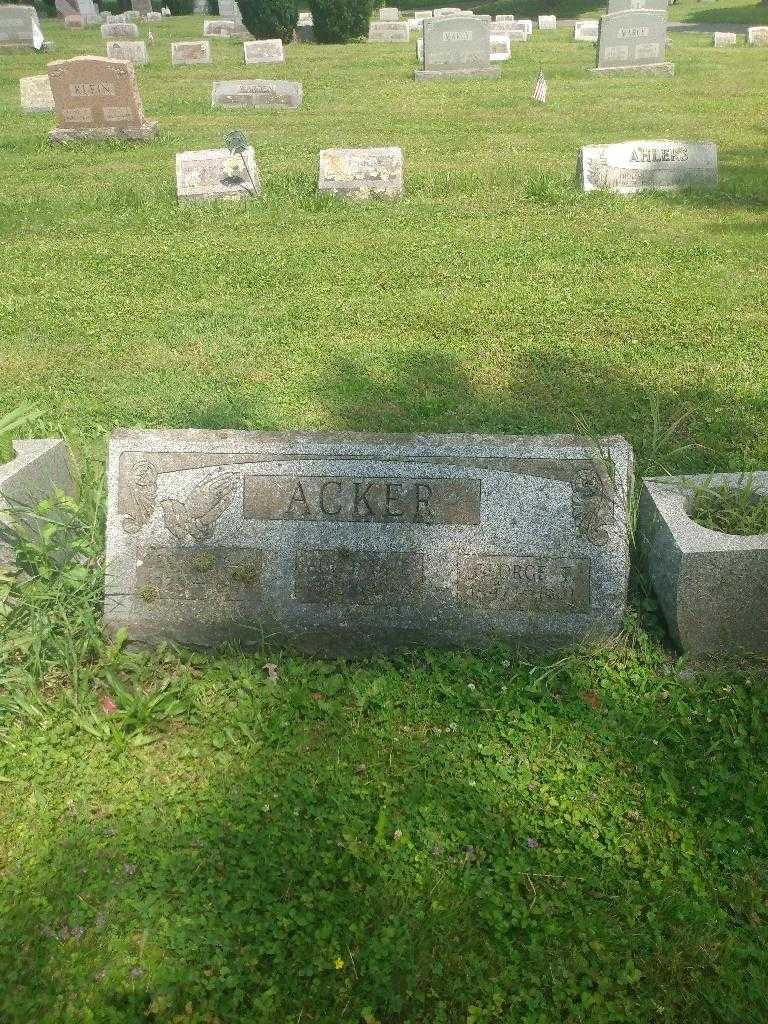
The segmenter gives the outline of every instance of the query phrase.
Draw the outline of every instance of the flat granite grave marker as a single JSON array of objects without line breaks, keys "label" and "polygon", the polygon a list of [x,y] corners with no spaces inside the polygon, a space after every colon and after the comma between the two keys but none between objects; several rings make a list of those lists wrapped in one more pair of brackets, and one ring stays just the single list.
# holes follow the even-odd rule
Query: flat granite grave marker
[{"label": "flat granite grave marker", "polygon": [[694,655],[754,653],[768,653],[768,533],[749,536],[727,534],[701,526],[690,517],[696,490],[724,489],[736,490],[749,486],[755,497],[768,498],[768,472],[756,472],[749,474],[728,473],[643,479],[638,519],[638,543],[646,561],[647,575],[657,596],[673,639],[680,648]]},{"label": "flat granite grave marker", "polygon": [[176,153],[176,181],[178,198],[188,200],[212,200],[216,199],[237,200],[245,199],[261,193],[261,186],[253,148],[249,146],[242,156],[232,154],[229,149],[218,149]]},{"label": "flat granite grave marker", "polygon": [[747,45],[764,46],[768,45],[768,26],[756,26],[748,28],[747,37]]},{"label": "flat granite grave marker", "polygon": [[0,48],[26,48],[41,49],[45,40],[40,26],[38,15],[34,7],[26,5],[0,5]]},{"label": "flat granite grave marker", "polygon": [[667,17],[665,12],[652,10],[633,10],[606,15],[600,19],[598,37],[598,65],[590,71],[597,74],[630,73],[643,73],[661,75],[674,75],[674,64],[665,61]]},{"label": "flat granite grave marker", "polygon": [[736,45],[738,41],[737,34],[733,32],[715,32],[713,35],[713,45],[717,48],[726,47]]},{"label": "flat granite grave marker", "polygon": [[214,82],[212,89],[212,107],[299,108],[303,99],[303,90],[300,82],[281,80],[262,80],[255,79]]},{"label": "flat granite grave marker", "polygon": [[58,126],[49,133],[49,140],[56,143],[82,139],[87,140],[120,139],[135,141],[149,141],[157,134],[157,121],[146,121],[136,81],[136,73],[132,62],[90,55],[67,60],[56,61],[48,64],[48,73],[54,98]]},{"label": "flat granite grave marker", "polygon": [[370,23],[369,28],[368,41],[385,43],[398,42],[408,42],[410,37],[410,31],[407,22],[383,22],[379,21]]},{"label": "flat granite grave marker", "polygon": [[236,23],[232,20],[211,20],[205,19],[203,25],[203,35],[206,36],[228,38],[236,33]]},{"label": "flat granite grave marker", "polygon": [[614,144],[582,147],[577,164],[577,181],[584,191],[609,191],[624,194],[631,194],[645,190],[668,191],[690,188],[714,188],[717,184],[717,146],[711,142],[691,142],[671,140],[637,140]]},{"label": "flat granite grave marker", "polygon": [[24,113],[49,113],[54,111],[54,101],[49,79],[47,74],[42,75],[29,76],[19,79],[21,108]]},{"label": "flat granite grave marker", "polygon": [[284,61],[283,43],[281,39],[270,39],[268,40],[259,40],[247,41],[243,43],[244,51],[244,59],[246,64],[280,63]]},{"label": "flat granite grave marker", "polygon": [[414,12],[414,19],[420,22],[433,17],[433,11],[429,10],[418,10]]},{"label": "flat granite grave marker", "polygon": [[175,42],[171,44],[171,61],[173,66],[200,65],[208,65],[212,63],[211,43],[207,40],[197,41]]},{"label": "flat granite grave marker", "polygon": [[511,56],[511,33],[507,34],[505,33],[499,34],[492,32],[490,36],[490,58],[491,62],[508,60]]},{"label": "flat granite grave marker", "polygon": [[318,191],[348,198],[365,199],[373,195],[391,197],[401,196],[403,189],[403,154],[399,147],[359,149],[327,149],[319,152]]},{"label": "flat granite grave marker", "polygon": [[111,58],[123,60],[128,60],[135,65],[145,65],[149,63],[149,55],[146,44],[143,40],[137,41],[125,41],[113,40],[107,42],[107,56]]},{"label": "flat granite grave marker", "polygon": [[557,29],[557,18],[553,15],[538,15],[538,27],[540,31],[549,31]]},{"label": "flat granite grave marker", "polygon": [[490,43],[491,21],[488,16],[460,16],[462,17],[436,18],[425,21],[423,27],[423,66],[414,73],[416,81],[426,81],[443,78],[468,78],[472,77],[499,78],[501,73],[499,67],[490,67]]},{"label": "flat granite grave marker", "polygon": [[102,25],[100,30],[102,39],[107,40],[113,39],[120,40],[135,40],[139,38],[139,30],[137,25],[130,22],[110,22]]},{"label": "flat granite grave marker", "polygon": [[378,20],[382,22],[396,22],[400,20],[400,13],[399,9],[391,7],[381,7],[379,10]]},{"label": "flat granite grave marker", "polygon": [[574,27],[574,41],[581,41],[596,42],[598,38],[599,24],[598,20],[577,21]]},{"label": "flat granite grave marker", "polygon": [[530,437],[455,435],[276,434],[190,430],[186,431],[117,431],[109,450],[105,620],[110,633],[125,628],[129,641],[145,644],[173,641],[205,648],[236,640],[249,647],[282,642],[319,655],[368,654],[414,644],[472,648],[497,641],[553,649],[611,636],[620,629],[625,608],[629,564],[627,506],[633,452],[623,438]]}]

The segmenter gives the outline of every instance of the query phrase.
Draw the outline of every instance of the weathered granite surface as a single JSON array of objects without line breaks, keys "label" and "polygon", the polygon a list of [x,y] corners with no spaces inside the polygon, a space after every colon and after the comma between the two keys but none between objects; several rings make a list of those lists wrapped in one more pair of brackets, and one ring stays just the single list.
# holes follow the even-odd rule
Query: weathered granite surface
[{"label": "weathered granite surface", "polygon": [[86,140],[120,139],[135,141],[148,141],[156,136],[158,122],[145,119],[133,64],[129,61],[89,55],[68,60],[55,61],[48,64],[48,74],[53,95],[58,126],[49,133],[50,141],[58,143],[79,139]]},{"label": "weathered granite surface", "polygon": [[747,45],[764,46],[768,45],[768,26],[756,26],[748,28],[747,35]]},{"label": "weathered granite surface", "polygon": [[403,154],[399,147],[352,149],[327,149],[319,152],[318,191],[350,198],[363,199],[375,195],[393,197],[401,195],[403,190]]},{"label": "weathered granite surface", "polygon": [[212,89],[212,107],[219,107],[295,108],[300,106],[303,99],[303,90],[300,82],[281,80],[263,80],[254,79],[230,81],[214,82]]},{"label": "weathered granite surface", "polygon": [[668,0],[608,0],[607,14],[612,14],[626,11],[653,10],[668,12]]},{"label": "weathered granite surface", "polygon": [[139,38],[139,30],[137,25],[131,22],[110,22],[102,25],[100,30],[102,38],[106,40],[112,39],[121,40],[123,39],[134,40]]},{"label": "weathered granite surface", "polygon": [[737,34],[734,32],[713,32],[713,45],[718,48],[736,45],[738,40]]},{"label": "weathered granite surface", "polygon": [[379,21],[370,23],[369,28],[368,40],[374,42],[408,42],[410,37],[409,27],[406,22]]},{"label": "weathered granite surface", "polygon": [[490,36],[490,61],[492,62],[509,60],[511,54],[511,34],[499,34],[492,32]]},{"label": "weathered granite surface", "polygon": [[528,437],[464,435],[386,435],[299,433],[279,434],[192,430],[184,431],[119,431],[112,437],[109,454],[105,620],[110,631],[125,627],[132,641],[151,644],[167,639],[204,648],[237,638],[247,646],[280,641],[320,655],[363,654],[414,644],[471,647],[497,640],[551,649],[609,636],[618,631],[624,614],[628,571],[627,502],[633,453],[622,438]]},{"label": "weathered granite surface", "polygon": [[423,22],[423,67],[414,73],[417,82],[438,78],[473,77],[500,78],[500,69],[490,65],[490,45],[491,19],[486,16],[462,15],[464,16],[437,17]]},{"label": "weathered granite surface", "polygon": [[127,60],[136,65],[145,65],[149,63],[149,55],[146,43],[142,40],[126,41],[112,40],[107,42],[107,56],[114,59]]},{"label": "weathered granite surface", "polygon": [[665,61],[667,18],[665,11],[649,10],[628,10],[603,16],[599,22],[597,67],[591,70],[596,73],[637,72],[674,75],[674,65]]},{"label": "weathered granite surface", "polygon": [[630,194],[646,190],[667,191],[689,188],[714,188],[717,184],[717,146],[711,142],[691,142],[676,140],[635,140],[613,144],[581,147],[577,165],[577,180],[584,191],[608,191],[625,194]]},{"label": "weathered granite surface", "polygon": [[64,15],[64,22],[66,28],[73,29],[81,29],[85,27],[85,23],[83,17],[78,14],[74,14],[70,15]]},{"label": "weathered granite surface", "polygon": [[398,8],[388,7],[380,7],[378,20],[382,22],[396,22],[400,20],[400,12]]},{"label": "weathered granite surface", "polygon": [[237,28],[236,24],[234,20],[211,20],[205,19],[203,25],[203,35],[217,37],[229,37],[236,34]]},{"label": "weathered granite surface", "polygon": [[280,63],[284,61],[284,53],[282,39],[270,39],[268,40],[251,40],[243,43],[245,64]]},{"label": "weathered granite surface", "polygon": [[20,528],[34,535],[42,525],[31,512],[41,501],[53,497],[57,490],[70,497],[76,496],[76,491],[69,454],[64,440],[53,439],[18,440],[12,443],[16,456],[12,461],[0,465],[0,566],[14,564],[14,534]]},{"label": "weathered granite surface", "polygon": [[199,41],[183,41],[171,43],[171,62],[173,66],[200,65],[208,65],[212,63],[211,43],[207,40]]},{"label": "weathered granite surface", "polygon": [[216,199],[239,200],[248,198],[261,193],[260,179],[253,148],[249,146],[243,155],[233,155],[227,148],[176,153],[176,181],[178,198],[188,200],[211,200]]},{"label": "weathered granite surface", "polygon": [[19,79],[21,108],[24,113],[48,113],[54,111],[54,102],[48,74],[29,76]]},{"label": "weathered granite surface", "polygon": [[[642,486],[638,526],[638,540],[645,559],[648,576],[660,603],[673,639],[680,648],[693,654],[729,653],[742,651],[768,653],[768,534],[749,537],[724,534],[698,525],[689,516],[695,489],[703,487],[740,487],[746,480],[739,474],[714,474],[686,477],[666,477],[645,479]],[[748,477],[756,493],[768,497],[768,472],[755,472]]]},{"label": "weathered granite surface", "polygon": [[540,31],[556,30],[557,26],[557,18],[553,15],[538,15],[538,27]]},{"label": "weathered granite surface", "polygon": [[25,5],[3,4],[0,8],[0,48],[32,48],[39,49],[44,41],[37,11],[32,5]]},{"label": "weathered granite surface", "polygon": [[574,41],[581,41],[596,42],[598,38],[599,26],[599,21],[594,20],[577,21],[574,27]]}]

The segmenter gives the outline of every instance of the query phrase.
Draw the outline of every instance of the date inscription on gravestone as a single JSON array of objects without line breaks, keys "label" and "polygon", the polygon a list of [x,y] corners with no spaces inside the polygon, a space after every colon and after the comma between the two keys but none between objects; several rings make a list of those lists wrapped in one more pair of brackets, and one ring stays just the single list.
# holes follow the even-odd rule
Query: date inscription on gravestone
[{"label": "date inscription on gravestone", "polygon": [[457,435],[274,434],[193,430],[119,432],[110,440],[105,618],[109,630],[125,628],[131,641],[149,644],[170,640],[194,646],[214,646],[235,640],[249,647],[276,641],[322,655],[369,654],[411,644],[475,647],[497,641],[552,648],[613,634],[622,625],[628,572],[627,507],[632,454],[625,440]]}]

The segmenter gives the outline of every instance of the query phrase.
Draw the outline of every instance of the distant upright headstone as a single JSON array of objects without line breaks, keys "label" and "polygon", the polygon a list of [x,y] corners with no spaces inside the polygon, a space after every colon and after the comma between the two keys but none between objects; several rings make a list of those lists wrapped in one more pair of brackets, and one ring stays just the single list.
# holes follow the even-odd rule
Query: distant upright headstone
[{"label": "distant upright headstone", "polygon": [[64,24],[67,29],[81,29],[86,26],[81,15],[78,14],[64,15]]},{"label": "distant upright headstone", "polygon": [[245,64],[280,63],[284,61],[283,43],[281,39],[271,39],[269,40],[255,40],[243,42]]},{"label": "distant upright headstone", "polygon": [[668,8],[668,0],[608,0],[607,14],[612,14],[627,11],[652,10],[667,12]]},{"label": "distant upright headstone", "polygon": [[757,26],[748,28],[747,37],[747,45],[764,46],[768,45],[768,26]]},{"label": "distant upright headstone", "polygon": [[664,11],[638,10],[606,15],[600,18],[598,37],[598,66],[591,70],[595,73],[612,73],[633,72],[674,75],[674,64],[665,61],[667,15]]},{"label": "distant upright headstone", "polygon": [[509,20],[501,22],[495,20],[491,26],[491,35],[504,35],[512,41],[526,41],[532,33],[532,28],[529,33],[528,26],[532,23],[518,20]]},{"label": "distant upright headstone", "polygon": [[368,41],[388,43],[393,42],[408,42],[410,37],[408,24],[405,22],[379,22],[370,22],[369,29]]},{"label": "distant upright headstone", "polygon": [[315,38],[314,35],[314,28],[312,24],[298,24],[294,31],[294,40],[300,43],[313,43]]},{"label": "distant upright headstone", "polygon": [[574,41],[580,41],[597,42],[599,29],[599,20],[587,20],[576,22],[574,26]]},{"label": "distant upright headstone", "polygon": [[162,14],[159,12],[152,11],[143,16],[142,20],[146,22],[158,22],[162,21]]},{"label": "distant upright headstone", "polygon": [[152,5],[151,0],[131,0],[131,9],[136,12],[140,16],[145,16],[152,12]]},{"label": "distant upright headstone", "polygon": [[488,16],[464,16],[445,18],[435,18],[425,21],[423,25],[424,48],[423,53],[423,67],[415,72],[416,82],[440,78],[462,78],[473,77],[496,78],[500,77],[500,69],[490,65],[490,38],[491,22]]},{"label": "distant upright headstone", "polygon": [[173,66],[212,64],[211,45],[208,40],[187,42],[177,42],[171,43],[171,62]]},{"label": "distant upright headstone", "polygon": [[399,147],[361,149],[332,149],[322,150],[319,155],[318,191],[350,198],[368,198],[372,195],[394,197],[401,195],[403,190],[403,154]]},{"label": "distant upright headstone", "polygon": [[309,12],[300,12],[298,18],[297,26],[313,26],[313,15]]},{"label": "distant upright headstone", "polygon": [[146,44],[143,40],[125,41],[115,40],[107,41],[107,57],[120,60],[125,60],[129,61],[135,65],[145,65],[149,63],[149,56]]},{"label": "distant upright headstone", "polygon": [[24,113],[48,113],[54,111],[54,102],[48,74],[24,77],[20,78],[20,94],[21,108]]},{"label": "distant upright headstone", "polygon": [[493,62],[500,61],[504,61],[510,58],[511,54],[511,49],[510,34],[501,34],[491,33],[490,38],[490,60]]},{"label": "distant upright headstone", "polygon": [[115,39],[119,40],[126,39],[139,39],[139,30],[137,25],[132,23],[114,22],[101,25],[101,37],[106,40]]},{"label": "distant upright headstone", "polygon": [[737,44],[738,38],[736,32],[715,32],[713,35],[713,45],[718,48],[731,46]]},{"label": "distant upright headstone", "polygon": [[577,168],[578,183],[585,192],[602,191],[630,194],[642,191],[670,191],[688,188],[714,188],[717,184],[717,146],[710,142],[690,142],[671,140],[637,140],[622,143],[583,147],[580,151]]},{"label": "distant upright headstone", "polygon": [[69,15],[80,15],[80,10],[78,0],[54,0],[54,6],[58,15],[65,18]]},{"label": "distant upright headstone", "polygon": [[253,80],[222,81],[213,83],[212,92],[212,107],[295,108],[299,107],[304,97],[301,82],[281,80]]},{"label": "distant upright headstone", "polygon": [[0,6],[0,48],[25,48],[42,49],[44,39],[36,10],[33,6],[9,4]]},{"label": "distant upright headstone", "polygon": [[433,17],[433,11],[429,10],[419,10],[414,12],[414,19],[419,22],[422,22],[427,19]]},{"label": "distant upright headstone", "polygon": [[404,646],[485,647],[493,641],[554,649],[609,637],[622,628],[629,566],[628,514],[632,450],[622,438],[534,437],[459,435],[384,435],[161,430],[116,432],[109,445],[105,615],[107,631],[125,630],[129,642],[151,644],[167,641],[203,647],[233,642],[260,648],[266,639],[319,655],[370,654]]},{"label": "distant upright headstone", "polygon": [[98,140],[111,138],[144,141],[154,138],[157,131],[157,121],[149,121],[145,118],[133,64],[129,61],[93,56],[86,56],[48,63],[48,72],[54,99],[58,126],[49,133],[51,142],[64,142],[81,139]]},{"label": "distant upright headstone", "polygon": [[179,199],[203,201],[217,199],[237,200],[251,197],[261,193],[261,185],[253,148],[249,147],[242,155],[234,155],[227,149],[219,149],[176,153],[176,173],[177,195]]},{"label": "distant upright headstone", "polygon": [[193,14],[208,14],[208,0],[193,0]]},{"label": "distant upright headstone", "polygon": [[384,22],[400,21],[400,12],[398,8],[390,7],[381,7],[379,10],[379,21]]},{"label": "distant upright headstone", "polygon": [[514,14],[497,14],[494,19],[494,31],[496,25],[505,23],[506,22],[515,22],[518,20]]},{"label": "distant upright headstone", "polygon": [[465,15],[470,16],[472,12],[465,11],[456,7],[436,8],[433,13],[433,17],[438,18],[461,16]]},{"label": "distant upright headstone", "polygon": [[213,37],[230,37],[236,33],[236,25],[234,21],[230,20],[215,20],[205,19],[203,25],[203,35]]},{"label": "distant upright headstone", "polygon": [[557,18],[553,15],[538,15],[538,27],[540,31],[556,30],[557,26]]}]

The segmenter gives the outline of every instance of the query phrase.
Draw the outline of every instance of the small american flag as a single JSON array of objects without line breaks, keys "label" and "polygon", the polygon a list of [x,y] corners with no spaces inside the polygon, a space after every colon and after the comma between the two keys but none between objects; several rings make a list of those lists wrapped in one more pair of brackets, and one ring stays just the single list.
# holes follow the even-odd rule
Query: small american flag
[{"label": "small american flag", "polygon": [[534,86],[531,98],[535,101],[545,103],[547,95],[547,84],[542,69],[539,73]]}]

